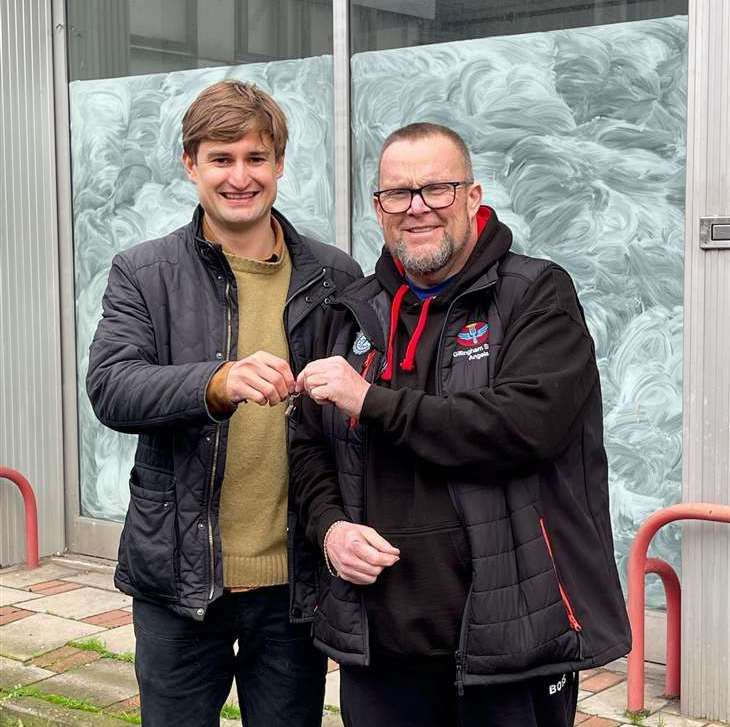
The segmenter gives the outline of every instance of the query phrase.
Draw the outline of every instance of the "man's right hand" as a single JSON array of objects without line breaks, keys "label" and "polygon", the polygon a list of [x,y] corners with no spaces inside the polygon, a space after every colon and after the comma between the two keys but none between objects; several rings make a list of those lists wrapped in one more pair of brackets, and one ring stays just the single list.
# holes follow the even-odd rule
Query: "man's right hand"
[{"label": "man's right hand", "polygon": [[231,404],[237,404],[245,400],[254,402],[260,405],[274,406],[286,400],[295,389],[295,380],[288,362],[265,351],[259,351],[233,363],[228,372],[226,383],[226,394]]},{"label": "man's right hand", "polygon": [[287,399],[295,389],[295,380],[288,362],[283,359],[264,351],[259,351],[240,360],[228,363],[219,369],[210,381],[206,395],[209,407],[214,414],[228,413],[243,401],[252,401],[260,405],[274,406]]},{"label": "man's right hand", "polygon": [[394,565],[399,559],[399,549],[393,546],[372,528],[367,526],[341,521],[331,530],[326,540],[327,555],[340,578],[355,584],[364,585],[373,584],[384,568]]}]

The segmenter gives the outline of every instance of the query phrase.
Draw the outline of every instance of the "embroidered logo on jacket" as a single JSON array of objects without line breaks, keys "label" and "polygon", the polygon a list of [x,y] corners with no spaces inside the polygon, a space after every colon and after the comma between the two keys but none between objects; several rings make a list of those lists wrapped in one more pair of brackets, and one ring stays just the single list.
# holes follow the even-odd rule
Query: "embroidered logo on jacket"
[{"label": "embroidered logo on jacket", "polygon": [[481,345],[486,342],[489,336],[489,326],[487,322],[483,321],[469,323],[461,329],[457,336],[457,342],[460,346],[470,348]]},{"label": "embroidered logo on jacket", "polygon": [[477,321],[465,325],[459,332],[456,339],[458,346],[452,355],[454,359],[460,359],[464,357],[466,361],[472,362],[489,356],[489,324],[485,321]]},{"label": "embroidered logo on jacket", "polygon": [[369,351],[371,347],[371,343],[362,331],[359,331],[357,335],[353,344],[352,350],[354,354],[359,355],[365,354]]}]

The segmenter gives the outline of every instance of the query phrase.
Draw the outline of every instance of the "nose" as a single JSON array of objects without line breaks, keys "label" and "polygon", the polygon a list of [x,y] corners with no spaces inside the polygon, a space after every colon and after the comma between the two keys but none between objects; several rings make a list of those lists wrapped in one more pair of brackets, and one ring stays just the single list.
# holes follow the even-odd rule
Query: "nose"
[{"label": "nose", "polygon": [[228,180],[230,184],[239,188],[244,188],[248,180],[248,176],[245,163],[237,163],[232,165],[229,171],[229,175]]},{"label": "nose", "polygon": [[423,214],[430,211],[430,209],[425,203],[422,197],[420,192],[413,194],[410,207],[407,211],[408,214],[414,215]]}]

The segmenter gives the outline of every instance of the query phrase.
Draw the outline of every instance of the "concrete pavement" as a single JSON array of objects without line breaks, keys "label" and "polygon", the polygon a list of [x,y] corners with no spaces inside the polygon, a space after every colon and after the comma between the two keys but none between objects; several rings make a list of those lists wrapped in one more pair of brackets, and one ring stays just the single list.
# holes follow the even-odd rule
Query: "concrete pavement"
[{"label": "concrete pavement", "polygon": [[[133,666],[134,642],[130,598],[116,591],[113,584],[113,563],[90,559],[52,558],[43,561],[39,568],[29,571],[18,567],[0,570],[0,726],[26,727],[59,726],[119,727],[125,723],[140,724],[138,695]],[[722,724],[679,715],[678,703],[662,697],[662,669],[652,668],[648,677],[646,706],[650,714],[641,722],[633,721],[625,714],[625,662],[619,661],[607,668],[582,673],[577,723],[581,727],[612,727],[629,724],[642,724],[648,727],[718,727]],[[327,681],[323,727],[342,727],[339,712],[339,672],[332,662]],[[240,725],[236,695],[233,689],[220,724],[224,727]]]}]

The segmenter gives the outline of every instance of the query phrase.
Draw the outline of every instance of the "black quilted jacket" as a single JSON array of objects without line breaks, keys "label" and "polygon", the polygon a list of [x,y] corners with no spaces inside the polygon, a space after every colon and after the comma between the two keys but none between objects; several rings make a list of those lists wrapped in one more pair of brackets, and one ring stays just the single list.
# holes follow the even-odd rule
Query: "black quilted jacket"
[{"label": "black quilted jacket", "polygon": [[[569,275],[553,263],[506,252],[452,298],[434,357],[437,394],[375,385],[367,394],[359,424],[353,428],[331,405],[306,415],[292,445],[293,496],[309,542],[320,546],[323,530],[337,518],[369,523],[366,493],[365,479],[373,429],[385,434],[407,455],[446,472],[447,485],[468,541],[471,585],[462,616],[456,655],[457,683],[466,685],[493,684],[599,666],[629,652],[630,632],[614,559],[608,503],[607,464],[603,445],[601,392],[592,344]],[[372,653],[364,589],[329,575],[320,563],[319,569],[299,569],[296,587],[304,613],[313,617],[316,644],[342,664],[369,665]],[[352,345],[362,331],[377,353],[368,370],[378,378],[388,332],[391,295],[373,275],[353,284],[339,299],[325,332],[326,354],[345,356],[358,371],[363,365],[362,347]],[[511,232],[492,215],[481,233],[480,246],[511,239]],[[457,341],[477,321],[488,321],[488,340],[477,348],[465,348]],[[419,602],[407,607],[427,610],[432,604]]]},{"label": "black quilted jacket", "polygon": [[[130,479],[130,503],[120,541],[115,585],[127,594],[166,604],[176,612],[202,621],[210,603],[222,594],[223,584],[218,508],[226,455],[228,422],[215,420],[206,409],[205,393],[209,380],[225,360],[236,358],[238,323],[236,280],[222,252],[199,236],[201,212],[199,207],[191,223],[160,239],[142,243],[114,257],[103,302],[103,315],[91,345],[87,383],[88,394],[99,421],[116,430],[140,435]],[[325,310],[340,290],[362,275],[357,263],[335,247],[301,237],[281,214],[272,212],[282,226],[293,266],[284,319],[293,371],[297,372],[311,359],[313,343]]]}]

